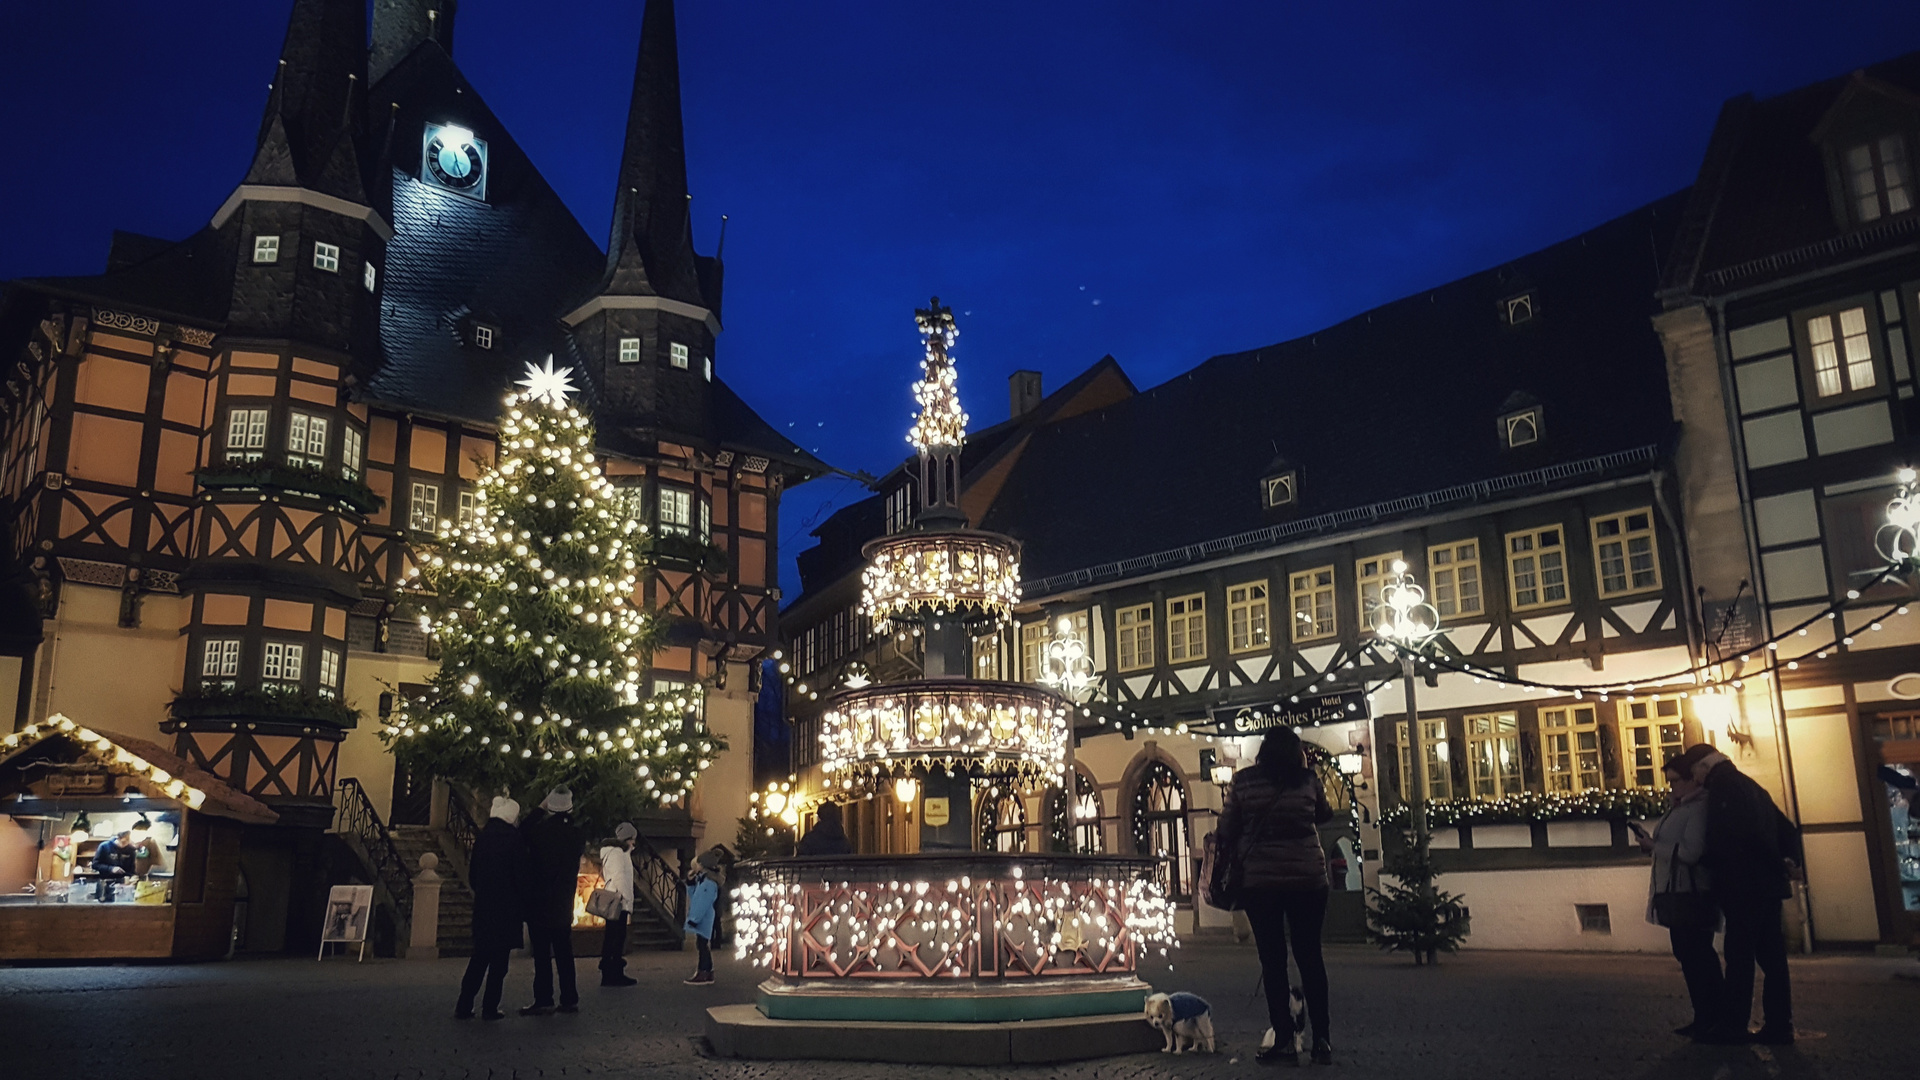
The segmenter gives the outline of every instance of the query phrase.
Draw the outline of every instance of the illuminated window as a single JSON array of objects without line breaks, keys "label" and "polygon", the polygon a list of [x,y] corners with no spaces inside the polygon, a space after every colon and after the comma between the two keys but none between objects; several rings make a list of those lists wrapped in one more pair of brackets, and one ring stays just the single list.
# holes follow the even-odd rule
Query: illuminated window
[{"label": "illuminated window", "polygon": [[257,264],[270,264],[277,263],[279,255],[280,239],[279,235],[256,236],[253,252],[253,262]]},{"label": "illuminated window", "polygon": [[1180,902],[1190,902],[1193,895],[1194,868],[1187,813],[1189,807],[1185,785],[1171,766],[1156,760],[1149,763],[1141,776],[1134,798],[1133,825],[1136,854],[1159,858],[1158,874],[1170,899]]},{"label": "illuminated window", "polygon": [[1027,814],[1024,799],[1016,792],[1010,791],[991,794],[987,791],[980,791],[983,796],[979,818],[981,847],[986,851],[1010,853],[1027,851]]},{"label": "illuminated window", "polygon": [[684,370],[689,368],[689,349],[687,345],[682,343],[671,343],[670,348],[670,362],[672,367]]},{"label": "illuminated window", "polygon": [[1682,752],[1684,736],[1680,698],[1663,698],[1653,701],[1618,702],[1625,778],[1629,787],[1663,789],[1668,787],[1663,769],[1666,763]]},{"label": "illuminated window", "polygon": [[1857,222],[1864,223],[1907,212],[1913,205],[1913,184],[1903,139],[1897,135],[1892,135],[1849,148],[1844,155],[1848,192]]},{"label": "illuminated window", "polygon": [[1228,587],[1227,591],[1229,640],[1230,652],[1244,652],[1268,648],[1270,642],[1268,585],[1263,581]]},{"label": "illuminated window", "polygon": [[1131,671],[1152,667],[1154,663],[1153,617],[1151,604],[1135,607],[1116,612],[1117,657],[1119,671]]},{"label": "illuminated window", "polygon": [[313,264],[315,268],[332,273],[337,273],[339,268],[340,248],[336,245],[316,242],[314,246]]},{"label": "illuminated window", "polygon": [[1020,627],[1021,673],[1025,681],[1038,683],[1046,672],[1045,650],[1048,639],[1048,620],[1044,619],[1024,624]]},{"label": "illuminated window", "polygon": [[1807,320],[1807,331],[1814,371],[1817,396],[1826,397],[1873,387],[1877,382],[1864,307],[1852,307],[1830,315],[1820,315]]},{"label": "illuminated window", "polygon": [[686,536],[692,535],[693,495],[690,490],[662,485],[659,489],[658,500],[659,513],[657,523],[658,530],[663,534]]},{"label": "illuminated window", "polygon": [[1177,662],[1204,659],[1207,652],[1205,627],[1204,594],[1195,594],[1168,601],[1168,653],[1170,662]]},{"label": "illuminated window", "polygon": [[1600,596],[1607,597],[1657,589],[1660,585],[1650,508],[1593,519],[1594,553]]},{"label": "illuminated window", "polygon": [[1329,566],[1290,575],[1290,592],[1292,611],[1292,639],[1297,642],[1332,636],[1336,631],[1333,585],[1334,575],[1333,568]]},{"label": "illuminated window", "polygon": [[356,479],[360,476],[364,438],[362,431],[356,427],[350,425],[342,431],[342,475],[349,479]]},{"label": "illuminated window", "polygon": [[710,542],[712,526],[711,517],[711,502],[705,498],[700,498],[698,502],[699,536],[703,542]]},{"label": "illuminated window", "polygon": [[262,409],[236,408],[230,410],[227,440],[227,461],[232,462],[253,462],[261,459],[266,441],[269,410]]},{"label": "illuminated window", "polygon": [[475,515],[477,504],[477,493],[470,490],[463,490],[458,493],[458,501],[456,522],[463,525],[469,522]]},{"label": "illuminated window", "polygon": [[1548,793],[1568,794],[1601,788],[1603,782],[1600,738],[1595,707],[1591,704],[1540,710],[1543,769]]},{"label": "illuminated window", "polygon": [[636,338],[623,338],[619,340],[618,362],[623,363],[638,363],[641,358],[641,339]]},{"label": "illuminated window", "polygon": [[1516,610],[1544,607],[1565,602],[1568,598],[1564,558],[1564,540],[1561,528],[1557,526],[1507,535],[1511,606]]},{"label": "illuminated window", "polygon": [[411,489],[409,527],[415,530],[432,531],[437,529],[439,496],[440,492],[438,485],[418,482],[413,482]]},{"label": "illuminated window", "polygon": [[1101,825],[1101,802],[1097,787],[1092,779],[1085,773],[1074,770],[1075,793],[1073,807],[1075,851],[1087,854],[1097,854],[1104,850],[1103,831]]},{"label": "illuminated window", "polygon": [[1523,791],[1520,748],[1517,713],[1467,715],[1464,720],[1468,761],[1468,780],[1473,798],[1492,800]]},{"label": "illuminated window", "polygon": [[1385,612],[1382,601],[1383,586],[1395,575],[1391,565],[1402,556],[1396,552],[1359,560],[1356,564],[1356,581],[1360,624],[1363,629],[1370,630],[1376,626]]},{"label": "illuminated window", "polygon": [[324,467],[329,423],[328,419],[299,412],[290,413],[287,441],[288,464],[317,469]]},{"label": "illuminated window", "polygon": [[1429,572],[1432,580],[1434,605],[1440,617],[1450,617],[1479,614],[1483,610],[1477,540],[1431,547],[1428,554]]},{"label": "illuminated window", "polygon": [[331,649],[322,649],[319,671],[319,692],[322,697],[331,698],[335,697],[338,691],[340,671],[340,653]]},{"label": "illuminated window", "polygon": [[[202,678],[216,680],[230,680],[239,674],[239,663],[240,641],[236,639],[207,640],[204,644]],[[223,684],[231,687],[231,681]]]},{"label": "illuminated window", "polygon": [[[1453,786],[1450,762],[1450,746],[1447,740],[1446,722],[1444,718],[1421,718],[1422,755],[1425,760],[1426,796],[1430,801],[1453,798]],[[1411,776],[1410,749],[1407,726],[1404,720],[1396,724],[1400,769],[1401,796],[1404,801],[1410,798],[1409,785]]]},{"label": "illuminated window", "polygon": [[376,287],[377,271],[375,265],[370,261],[363,264],[363,285],[366,292],[373,293]]},{"label": "illuminated window", "polygon": [[301,678],[305,646],[297,644],[270,642],[263,647],[262,668],[262,678],[271,681],[297,682]]}]

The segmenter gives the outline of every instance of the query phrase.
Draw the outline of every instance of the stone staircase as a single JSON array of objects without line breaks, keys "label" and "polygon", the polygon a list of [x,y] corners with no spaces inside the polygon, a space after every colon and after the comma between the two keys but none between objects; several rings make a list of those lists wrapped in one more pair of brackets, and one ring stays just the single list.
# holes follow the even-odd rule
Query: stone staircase
[{"label": "stone staircase", "polygon": [[473,896],[466,882],[464,859],[457,853],[451,859],[448,852],[449,840],[441,831],[428,826],[398,825],[389,828],[392,838],[412,873],[418,873],[420,855],[431,852],[440,859],[436,871],[442,879],[437,944],[440,956],[466,956],[471,954]]}]

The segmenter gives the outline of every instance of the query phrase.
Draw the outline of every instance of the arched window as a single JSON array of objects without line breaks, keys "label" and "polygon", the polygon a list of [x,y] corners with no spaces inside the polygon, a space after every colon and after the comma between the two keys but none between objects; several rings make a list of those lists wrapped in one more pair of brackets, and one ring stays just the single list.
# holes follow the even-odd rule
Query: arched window
[{"label": "arched window", "polygon": [[1048,851],[1068,853],[1074,851],[1074,834],[1071,802],[1063,788],[1049,787],[1046,794],[1046,822],[1048,841]]},{"label": "arched window", "polygon": [[1024,800],[1018,792],[1011,791],[992,794],[989,788],[982,800],[979,820],[980,846],[983,851],[1015,853],[1027,851],[1027,816]]},{"label": "arched window", "polygon": [[1184,783],[1170,765],[1157,760],[1148,764],[1141,776],[1133,799],[1133,831],[1137,853],[1161,858],[1160,876],[1171,898],[1180,902],[1192,902],[1194,872],[1187,814],[1189,803]]},{"label": "arched window", "polygon": [[1075,839],[1074,850],[1082,853],[1093,854],[1101,853],[1104,847],[1100,797],[1095,782],[1086,773],[1075,770],[1075,796],[1073,810]]}]

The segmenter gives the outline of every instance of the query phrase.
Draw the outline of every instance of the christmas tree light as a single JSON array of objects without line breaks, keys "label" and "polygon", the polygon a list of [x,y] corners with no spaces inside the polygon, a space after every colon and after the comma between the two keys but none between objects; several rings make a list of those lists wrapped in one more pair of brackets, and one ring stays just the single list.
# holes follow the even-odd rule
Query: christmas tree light
[{"label": "christmas tree light", "polygon": [[568,402],[570,369],[554,370],[550,357],[544,369],[528,365],[527,376],[505,401],[496,464],[480,477],[472,513],[459,522],[440,521],[436,540],[417,554],[432,613],[420,620],[441,648],[441,666],[427,695],[398,702],[382,736],[408,768],[463,783],[478,791],[533,796],[564,782],[576,792],[576,812],[586,820],[617,819],[639,806],[671,804],[684,796],[723,746],[699,718],[699,688],[643,697],[645,661],[658,646],[660,628],[634,605],[646,526],[629,516],[593,453],[592,422]]}]

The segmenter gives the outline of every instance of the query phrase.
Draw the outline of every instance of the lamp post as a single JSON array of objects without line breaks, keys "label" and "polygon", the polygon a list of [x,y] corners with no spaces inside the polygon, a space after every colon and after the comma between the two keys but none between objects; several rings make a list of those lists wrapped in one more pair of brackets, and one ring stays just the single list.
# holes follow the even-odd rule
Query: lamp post
[{"label": "lamp post", "polygon": [[1426,771],[1425,750],[1417,708],[1415,663],[1424,647],[1438,631],[1438,614],[1402,559],[1391,563],[1392,576],[1383,584],[1379,609],[1380,620],[1374,629],[1378,638],[1390,642],[1397,653],[1402,671],[1407,722],[1408,772],[1405,796],[1409,805],[1416,850],[1424,859],[1429,840],[1426,806]]}]

